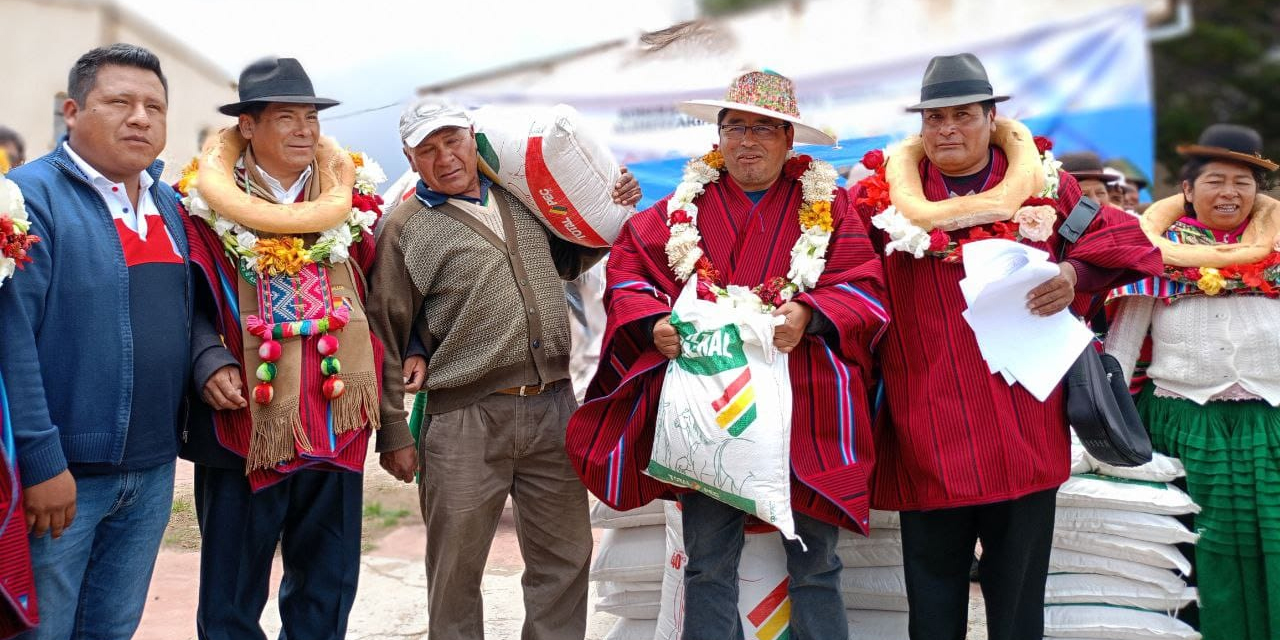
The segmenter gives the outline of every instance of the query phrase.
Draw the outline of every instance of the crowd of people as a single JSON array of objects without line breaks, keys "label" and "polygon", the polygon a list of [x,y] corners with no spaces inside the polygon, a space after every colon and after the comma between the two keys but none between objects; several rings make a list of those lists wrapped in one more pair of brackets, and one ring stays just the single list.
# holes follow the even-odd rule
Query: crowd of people
[{"label": "crowd of people", "polygon": [[[674,487],[645,474],[666,370],[689,347],[671,307],[693,277],[700,298],[747,295],[777,317],[772,346],[786,355],[792,388],[791,501],[798,540],[785,540],[792,639],[847,638],[836,546],[840,527],[867,535],[869,508],[899,511],[912,639],[965,638],[972,552],[981,543],[979,574],[992,640],[1040,639],[1057,488],[1069,475],[1069,429],[1061,384],[1043,401],[991,371],[965,319],[963,245],[1001,236],[1048,252],[1059,271],[1028,294],[1027,313],[1109,319],[1106,348],[1121,360],[1156,448],[1184,460],[1189,494],[1204,508],[1197,518],[1202,630],[1206,638],[1267,638],[1280,631],[1280,412],[1280,355],[1275,337],[1280,281],[1280,204],[1263,194],[1277,165],[1261,156],[1262,138],[1250,128],[1219,123],[1186,147],[1180,194],[1144,207],[1136,202],[1145,177],[1090,153],[1062,154],[1060,170],[1042,143],[998,115],[999,95],[974,54],[935,56],[922,75],[917,146],[863,159],[872,176],[842,189],[831,166],[792,150],[796,143],[833,144],[831,136],[803,121],[790,79],[760,70],[735,77],[724,97],[681,103],[680,110],[719,129],[719,144],[689,166],[677,191],[631,217],[610,249],[575,245],[548,231],[528,205],[481,172],[471,114],[434,98],[417,99],[404,109],[397,134],[418,181],[411,197],[383,212],[376,164],[321,134],[318,112],[339,103],[319,96],[298,60],[268,57],[243,69],[237,102],[218,108],[237,123],[213,134],[176,186],[161,181],[169,88],[157,56],[141,47],[121,43],[85,53],[71,69],[63,112],[68,134],[46,155],[24,162],[22,140],[0,127],[0,147],[24,208],[5,255],[21,267],[0,288],[0,424],[11,437],[2,452],[20,478],[0,525],[0,638],[130,638],[137,628],[171,507],[176,458],[195,463],[195,508],[202,537],[196,635],[203,640],[259,638],[278,548],[281,638],[344,638],[358,583],[364,462],[371,439],[384,470],[417,488],[427,533],[428,638],[483,638],[481,579],[500,516],[509,498],[524,561],[524,639],[582,639],[586,632],[590,528],[587,492],[624,511],[660,498],[679,500],[689,561],[684,571],[685,640],[741,639],[736,572],[749,514],[704,493]],[[571,331],[565,287],[609,255],[598,368],[580,407],[570,380]],[[640,201],[640,186],[624,168],[610,195],[622,206]],[[420,429],[411,429],[403,399],[425,391]],[[1072,235],[1063,226],[1088,211]]]}]

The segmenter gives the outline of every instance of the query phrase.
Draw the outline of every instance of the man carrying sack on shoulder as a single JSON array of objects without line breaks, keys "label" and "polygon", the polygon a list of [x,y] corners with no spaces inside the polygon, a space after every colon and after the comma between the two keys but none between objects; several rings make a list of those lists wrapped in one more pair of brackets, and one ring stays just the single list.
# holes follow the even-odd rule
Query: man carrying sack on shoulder
[{"label": "man carrying sack on shoulder", "polygon": [[[406,157],[419,178],[414,196],[392,209],[379,235],[369,308],[373,330],[389,347],[383,373],[382,435],[404,445],[383,451],[381,466],[406,483],[421,469],[420,505],[427,528],[428,637],[437,640],[484,638],[481,585],[486,559],[507,499],[512,498],[517,535],[526,566],[522,581],[526,615],[522,636],[527,640],[580,640],[585,634],[591,535],[586,495],[564,453],[564,429],[576,402],[569,378],[570,333],[564,284],[592,266],[607,250],[574,245],[553,235],[520,200],[479,172],[475,131],[468,113],[423,97],[403,111],[399,129]],[[425,420],[415,454],[404,407],[405,381],[426,391]],[[635,178],[625,172],[614,188],[614,201],[629,206],[641,198]]]},{"label": "man carrying sack on shoulder", "polygon": [[850,194],[884,257],[884,272],[893,320],[879,354],[887,412],[878,417],[875,434],[877,458],[872,503],[877,509],[900,510],[905,574],[910,610],[910,637],[916,640],[948,640],[965,638],[971,561],[977,540],[982,542],[980,573],[991,640],[1029,640],[1043,636],[1043,598],[1054,522],[1056,489],[1069,475],[1069,435],[1061,382],[1042,403],[1025,388],[991,371],[962,313],[968,308],[959,283],[964,277],[963,244],[978,239],[1003,237],[1050,253],[1060,273],[1031,290],[1025,307],[1034,315],[1049,316],[1065,310],[1081,294],[1094,294],[1160,270],[1158,255],[1130,215],[1105,205],[1073,243],[1062,238],[1064,223],[1082,199],[1076,180],[1058,169],[1045,141],[1035,139],[1019,122],[996,119],[996,103],[1009,98],[995,95],[980,60],[967,54],[934,57],[925,72],[920,103],[907,108],[922,115],[920,137],[903,143],[886,162],[877,156],[863,162],[878,172],[855,186]]},{"label": "man carrying sack on shoulder", "polygon": [[[752,477],[760,461],[751,458],[739,475],[742,453],[717,455],[707,446],[686,462],[653,463],[681,438],[666,436],[655,445],[656,432],[699,423],[679,447],[718,438],[727,452],[754,440],[773,437],[771,450],[791,450],[778,462],[782,497],[774,514],[780,530],[792,529],[784,543],[788,559],[791,634],[797,638],[844,638],[848,633],[839,580],[842,565],[834,552],[839,526],[866,534],[868,527],[868,481],[872,456],[867,387],[872,349],[888,319],[883,310],[881,266],[830,165],[791,151],[794,141],[833,145],[833,138],[801,121],[792,80],[771,72],[757,71],[736,77],[723,100],[698,100],[679,105],[683,112],[719,127],[719,146],[710,153],[690,161],[677,191],[629,220],[610,255],[605,303],[609,315],[599,367],[584,404],[570,422],[568,449],[587,488],[613,508],[625,510],[680,493],[688,556],[684,583],[685,640],[725,640],[744,636],[738,609],[738,564],[750,500],[728,488],[717,492],[726,502],[686,489],[727,476]],[[781,374],[763,379],[753,364],[724,372],[731,379],[721,400],[704,397],[705,403],[673,408],[669,400],[680,392],[667,383],[689,370],[740,366],[751,348],[786,360]],[[680,306],[709,303],[711,309],[733,308],[737,318],[766,316],[771,341],[752,347],[731,322],[727,331],[694,331]],[[759,401],[766,396],[789,398],[770,411]],[[721,413],[706,421],[704,405]],[[683,294],[696,286],[697,300]]]},{"label": "man carrying sack on shoulder", "polygon": [[[193,372],[202,400],[194,402],[181,456],[195,462],[195,499],[202,537],[198,634],[201,640],[263,638],[259,621],[268,596],[272,560],[279,542],[284,566],[279,598],[283,637],[343,639],[359,573],[362,515],[362,473],[369,437],[379,424],[378,401],[382,345],[371,333],[364,313],[365,275],[375,253],[370,229],[380,213],[374,188],[384,177],[373,162],[320,135],[317,112],[338,102],[315,96],[310,79],[296,59],[274,58],[251,63],[240,76],[240,102],[220,107],[222,113],[239,118],[237,126],[217,133],[181,181],[194,263],[202,277],[196,295],[198,314],[193,350],[198,354]],[[380,439],[379,446],[403,446]]]}]

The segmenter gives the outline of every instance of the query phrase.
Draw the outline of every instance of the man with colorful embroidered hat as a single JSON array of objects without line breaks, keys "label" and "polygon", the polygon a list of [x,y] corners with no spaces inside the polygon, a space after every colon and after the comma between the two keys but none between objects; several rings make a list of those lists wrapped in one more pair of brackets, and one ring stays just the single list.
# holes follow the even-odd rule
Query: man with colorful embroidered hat
[{"label": "man with colorful embroidered hat", "polygon": [[[1204,130],[1196,143],[1176,147],[1187,160],[1182,172],[1181,193],[1153,203],[1142,215],[1143,228],[1159,249],[1164,266],[1162,274],[1111,292],[1114,319],[1106,350],[1117,358],[1131,384],[1140,390],[1136,403],[1156,450],[1180,458],[1186,469],[1186,489],[1201,510],[1194,518],[1194,529],[1200,534],[1194,550],[1201,630],[1206,640],[1273,638],[1280,633],[1280,467],[1276,456],[1280,433],[1280,305],[1280,276],[1280,202],[1264,193],[1278,164],[1261,156],[1263,141],[1258,131],[1241,125],[1214,124]],[[1139,360],[1150,361],[1144,373],[1138,373]]]},{"label": "man with colorful embroidered hat", "polygon": [[131,638],[140,620],[156,555],[170,515],[180,416],[191,365],[191,273],[177,196],[160,178],[163,166],[156,159],[166,144],[167,83],[158,58],[148,50],[124,43],[87,51],[71,69],[62,113],[69,132],[53,151],[12,171],[8,177],[23,191],[30,230],[42,240],[26,248],[28,261],[19,276],[0,287],[0,356],[30,540],[41,624],[22,638],[61,640],[76,637]]},{"label": "man with colorful embroidered hat", "polygon": [[[961,259],[964,242],[1001,236],[1049,252],[1060,273],[1029,292],[1028,312],[1045,317],[1065,310],[1077,297],[1137,279],[1158,269],[1157,254],[1132,217],[1105,205],[1086,224],[1073,212],[1083,199],[1076,180],[1056,167],[1046,141],[1035,141],[1021,123],[996,118],[996,103],[1008,97],[995,95],[979,58],[967,54],[933,57],[924,75],[920,102],[907,109],[921,114],[921,135],[902,144],[873,175],[856,185],[851,195],[868,226],[875,226],[871,241],[883,254],[892,323],[879,353],[885,400],[874,432],[877,455],[872,503],[880,509],[900,510],[911,638],[921,640],[965,638],[971,560],[976,541],[981,541],[980,581],[986,603],[989,636],[994,640],[1024,640],[1043,636],[1043,599],[1054,520],[1056,489],[1069,475],[1069,434],[1061,384],[1042,403],[1023,387],[991,372],[962,314],[967,306],[958,282],[966,275]],[[1071,243],[1063,236],[1068,227],[1083,232]],[[1070,215],[1079,221],[1077,228],[1064,224]]]},{"label": "man with colorful embroidered hat", "polygon": [[[202,640],[264,638],[258,622],[268,597],[272,560],[279,542],[284,569],[279,598],[283,636],[321,640],[344,638],[359,571],[362,506],[362,469],[371,432],[377,428],[381,343],[370,333],[364,311],[365,277],[374,253],[371,229],[380,212],[374,188],[385,177],[366,156],[349,152],[320,134],[318,111],[338,103],[315,95],[309,78],[297,59],[270,58],[251,63],[240,76],[239,102],[219,108],[239,122],[213,136],[181,181],[198,284],[195,293],[198,308],[193,378],[199,389],[184,436],[182,456],[195,462],[195,502],[202,535],[198,635]],[[397,448],[405,443],[379,440],[379,446]]]},{"label": "man with colorful embroidered hat", "polygon": [[[607,251],[572,244],[553,235],[517,198],[479,173],[475,132],[468,113],[426,96],[411,103],[401,115],[399,131],[408,161],[420,178],[414,195],[393,209],[380,232],[368,310],[375,332],[389,347],[383,370],[382,430],[404,446],[394,451],[382,448],[382,466],[406,483],[421,469],[420,500],[427,531],[428,637],[434,640],[484,638],[481,581],[492,540],[508,496],[514,505],[516,530],[526,567],[522,581],[526,614],[522,637],[528,640],[580,639],[585,635],[589,558],[593,547],[585,493],[563,450],[565,424],[577,404],[569,378],[570,335],[564,281],[578,277]],[[415,454],[404,407],[405,379],[426,391],[425,417]],[[641,199],[637,182],[625,172],[614,188],[614,200],[627,206]]]},{"label": "man with colorful embroidered hat", "polygon": [[610,257],[605,302],[609,317],[599,369],[587,393],[587,401],[570,422],[568,448],[582,480],[596,496],[622,511],[680,494],[688,556],[684,588],[684,640],[743,638],[738,608],[738,565],[747,513],[699,493],[676,488],[647,475],[667,362],[681,355],[681,339],[671,322],[672,304],[694,272],[708,292],[736,285],[748,290],[783,323],[775,328],[773,347],[787,354],[791,388],[790,498],[798,541],[784,540],[788,560],[791,635],[797,638],[844,638],[848,634],[839,581],[842,566],[834,552],[839,526],[865,534],[868,530],[868,480],[873,456],[867,395],[872,348],[886,324],[880,264],[830,165],[792,152],[793,143],[834,144],[834,139],[801,120],[792,81],[771,71],[753,71],[734,79],[723,100],[696,100],[679,105],[683,112],[719,126],[719,148],[687,165],[685,180],[675,193],[633,217],[624,228]]}]

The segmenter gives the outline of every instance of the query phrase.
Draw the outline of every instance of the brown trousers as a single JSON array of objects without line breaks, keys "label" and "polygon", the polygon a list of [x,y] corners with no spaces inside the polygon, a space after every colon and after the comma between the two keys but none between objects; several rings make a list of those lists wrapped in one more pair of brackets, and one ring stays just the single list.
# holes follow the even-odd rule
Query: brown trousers
[{"label": "brown trousers", "polygon": [[562,388],[535,396],[490,395],[462,409],[432,416],[420,439],[419,456],[422,479],[419,491],[427,531],[426,572],[428,583],[429,640],[481,640],[484,636],[481,583],[489,551],[508,495],[512,498],[518,540],[526,567],[522,577],[525,617],[521,640],[581,640],[585,636],[589,565],[593,545],[585,490],[566,457],[564,440],[567,422],[576,405],[571,386],[561,382]]}]

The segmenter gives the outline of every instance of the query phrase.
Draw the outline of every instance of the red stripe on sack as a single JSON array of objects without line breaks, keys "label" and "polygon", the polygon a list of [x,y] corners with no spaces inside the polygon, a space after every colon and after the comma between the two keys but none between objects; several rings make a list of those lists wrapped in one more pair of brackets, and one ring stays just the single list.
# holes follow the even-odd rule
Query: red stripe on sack
[{"label": "red stripe on sack", "polygon": [[739,377],[727,388],[725,392],[720,398],[713,402],[713,408],[716,412],[720,411],[731,402],[734,397],[751,381],[750,369],[748,366]]},{"label": "red stripe on sack", "polygon": [[787,598],[789,579],[785,577],[747,616],[753,626],[758,627],[766,621],[771,613]]},{"label": "red stripe on sack", "polygon": [[525,170],[531,196],[535,201],[546,222],[560,235],[567,238],[574,238],[591,247],[606,247],[610,244],[599,236],[574,207],[547,168],[542,152],[542,136],[529,137],[527,144]]}]

